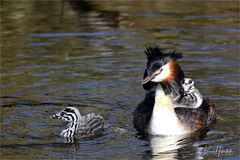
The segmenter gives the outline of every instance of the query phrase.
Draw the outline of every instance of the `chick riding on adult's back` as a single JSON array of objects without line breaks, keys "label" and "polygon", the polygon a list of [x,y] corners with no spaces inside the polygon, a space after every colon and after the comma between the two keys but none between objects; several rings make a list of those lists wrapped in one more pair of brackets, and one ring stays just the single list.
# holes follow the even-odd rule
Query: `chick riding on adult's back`
[{"label": "chick riding on adult's back", "polygon": [[[182,54],[174,52],[164,53],[162,51],[159,47],[149,47],[145,50],[148,60],[146,69],[144,73],[143,87],[146,91],[145,98],[137,107],[134,113],[134,125],[137,131],[142,134],[161,135],[178,135],[192,133],[197,131],[206,130],[210,129],[214,122],[216,118],[215,107],[207,100],[201,97],[197,97],[195,101],[202,103],[190,103],[189,102],[189,106],[183,105],[181,103],[187,104],[188,98],[189,95],[184,93],[184,88],[182,83],[184,80],[184,73],[180,66],[176,60],[182,58]],[[196,92],[195,96],[201,95]],[[185,99],[186,101],[181,101],[181,99]]]}]

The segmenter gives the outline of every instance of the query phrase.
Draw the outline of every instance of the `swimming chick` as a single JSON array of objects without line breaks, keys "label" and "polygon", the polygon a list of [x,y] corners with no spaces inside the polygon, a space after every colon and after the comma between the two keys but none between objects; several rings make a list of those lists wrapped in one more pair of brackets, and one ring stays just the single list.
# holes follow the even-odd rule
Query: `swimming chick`
[{"label": "swimming chick", "polygon": [[75,136],[86,137],[95,135],[102,132],[103,131],[109,127],[109,124],[106,123],[102,116],[94,114],[95,113],[88,114],[82,117],[78,109],[73,107],[66,107],[66,108],[59,112],[51,116],[51,118],[58,119],[68,122],[66,129],[65,129],[60,132],[60,136],[65,137],[71,137]]},{"label": "swimming chick", "polygon": [[138,104],[136,109],[134,113],[134,126],[138,132],[142,134],[161,135],[178,135],[192,133],[196,131],[205,130],[210,129],[212,125],[216,118],[215,107],[212,103],[203,98],[201,105],[198,107],[174,107],[176,101],[176,97],[181,96],[190,95],[195,92],[191,88],[189,93],[184,91],[183,83],[184,81],[184,73],[180,66],[176,60],[182,58],[182,54],[174,52],[164,53],[162,51],[159,47],[149,47],[145,50],[148,60],[146,69],[144,73],[143,88],[147,91],[145,95],[145,99],[140,103]]}]

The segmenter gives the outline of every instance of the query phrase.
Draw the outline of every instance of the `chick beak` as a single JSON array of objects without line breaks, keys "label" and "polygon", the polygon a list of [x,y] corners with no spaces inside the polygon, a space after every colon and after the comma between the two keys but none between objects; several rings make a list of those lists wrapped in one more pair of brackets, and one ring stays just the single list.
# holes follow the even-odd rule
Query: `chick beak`
[{"label": "chick beak", "polygon": [[51,115],[50,118],[56,119],[58,117],[55,115]]},{"label": "chick beak", "polygon": [[50,118],[57,119],[59,119],[60,116],[61,118],[60,113],[59,111],[58,113],[50,116]]}]

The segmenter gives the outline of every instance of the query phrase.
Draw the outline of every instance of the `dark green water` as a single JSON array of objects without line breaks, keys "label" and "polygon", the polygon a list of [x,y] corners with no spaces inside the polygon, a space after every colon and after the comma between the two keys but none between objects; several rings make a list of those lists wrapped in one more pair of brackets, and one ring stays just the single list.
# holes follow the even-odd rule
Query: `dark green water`
[{"label": "dark green water", "polygon": [[[239,26],[239,1],[192,2],[158,1],[147,2],[139,1],[126,2],[117,0],[104,2],[96,1],[66,2],[58,1],[1,1],[1,96],[0,100],[1,120],[1,159],[43,159],[47,158],[80,159],[229,159],[239,159]],[[144,91],[141,86],[141,82],[146,60],[143,51],[146,46],[157,44],[165,49],[183,52],[184,56],[180,63],[187,77],[193,78],[199,90],[217,104],[218,119],[215,128],[209,132],[201,139],[194,140],[186,138],[166,137],[159,137],[146,140],[137,137],[132,121],[132,114],[137,104],[144,98]],[[67,144],[58,134],[64,126],[61,122],[48,118],[51,114],[55,113],[67,105],[75,106],[84,114],[94,112],[103,115],[114,129],[108,131],[101,136],[96,138],[80,140],[74,144]]]}]

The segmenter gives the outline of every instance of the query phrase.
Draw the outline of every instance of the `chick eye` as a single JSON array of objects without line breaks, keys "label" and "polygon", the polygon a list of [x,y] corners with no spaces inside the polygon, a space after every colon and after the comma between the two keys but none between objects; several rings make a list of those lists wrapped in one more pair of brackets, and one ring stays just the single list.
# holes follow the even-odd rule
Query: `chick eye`
[{"label": "chick eye", "polygon": [[160,71],[161,73],[163,70],[163,68],[161,68]]}]

